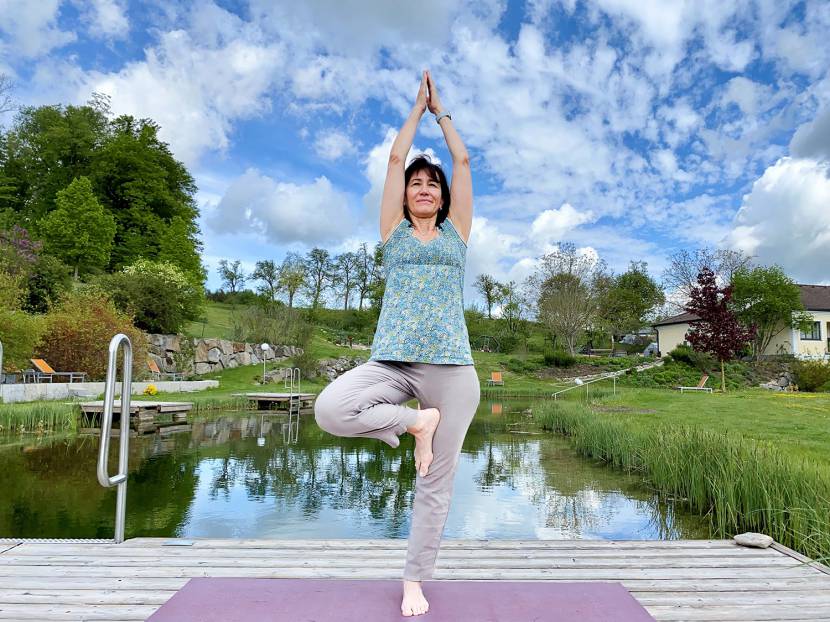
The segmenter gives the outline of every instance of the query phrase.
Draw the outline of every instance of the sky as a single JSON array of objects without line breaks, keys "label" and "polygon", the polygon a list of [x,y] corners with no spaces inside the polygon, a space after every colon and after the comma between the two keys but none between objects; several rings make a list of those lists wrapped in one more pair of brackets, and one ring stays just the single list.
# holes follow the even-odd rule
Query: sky
[{"label": "sky", "polygon": [[[379,203],[390,145],[415,101],[422,69],[430,69],[440,95],[471,155],[474,189],[474,218],[467,256],[465,303],[483,303],[471,285],[479,273],[518,283],[533,272],[541,256],[566,241],[602,258],[619,274],[633,261],[644,261],[658,278],[675,251],[706,246],[743,250],[762,264],[779,264],[797,283],[830,284],[830,5],[829,1],[619,0],[422,0],[418,2],[339,0],[217,0],[180,3],[158,0],[0,0],[0,70],[15,81],[14,98],[22,105],[83,104],[95,92],[110,95],[113,112],[152,118],[161,125],[161,136],[195,177],[209,289],[219,289],[218,261],[239,259],[248,273],[259,259],[281,260],[289,250],[304,254],[316,245],[337,254],[379,242]],[[451,174],[451,160],[438,127],[428,112],[420,123],[413,152],[431,152]]]}]

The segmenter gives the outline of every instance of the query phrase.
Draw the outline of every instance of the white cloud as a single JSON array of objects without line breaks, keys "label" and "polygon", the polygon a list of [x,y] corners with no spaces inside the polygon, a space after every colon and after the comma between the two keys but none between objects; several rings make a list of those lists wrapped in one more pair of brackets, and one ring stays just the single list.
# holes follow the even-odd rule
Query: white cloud
[{"label": "white cloud", "polygon": [[356,152],[355,146],[349,136],[344,133],[337,130],[329,130],[318,133],[314,144],[314,148],[318,155],[324,159],[333,161],[341,158],[346,155],[352,154]]},{"label": "white cloud", "polygon": [[28,0],[3,0],[0,4],[0,32],[3,36],[0,40],[0,58],[11,58],[22,60],[40,57],[54,49],[76,40],[75,34],[61,30],[57,24],[60,0],[39,0],[35,3]]},{"label": "white cloud", "polygon": [[146,60],[129,64],[116,73],[89,72],[84,78],[77,99],[85,100],[93,91],[105,93],[111,97],[114,112],[152,118],[161,125],[161,138],[170,144],[176,157],[193,166],[206,150],[223,151],[229,146],[233,120],[256,116],[270,110],[269,90],[273,84],[275,71],[281,66],[284,57],[278,44],[257,45],[240,36],[219,47],[203,47],[185,31],[172,31],[162,35],[158,46],[146,50]]},{"label": "white cloud", "polygon": [[592,222],[596,217],[589,211],[580,212],[568,203],[564,203],[557,209],[547,209],[540,213],[534,220],[530,228],[530,235],[540,244],[561,241],[573,229],[585,223]]},{"label": "white cloud", "polygon": [[813,283],[830,283],[830,208],[830,165],[809,159],[783,158],[768,168],[753,185],[750,193],[744,196],[742,205],[735,219],[734,228],[724,241],[726,247],[736,248],[755,256],[761,264],[778,264],[796,280]]},{"label": "white cloud", "polygon": [[335,188],[327,178],[321,177],[309,184],[299,184],[276,181],[254,169],[249,169],[229,186],[217,207],[204,218],[207,223],[216,233],[228,234],[253,232],[260,235],[263,240],[270,244],[300,242],[308,246],[338,242],[351,233],[353,226],[348,207],[349,198]]},{"label": "white cloud", "polygon": [[88,25],[90,34],[95,38],[116,39],[125,38],[129,31],[129,23],[126,13],[126,6],[124,0],[75,0],[75,4],[82,10],[83,19]]}]

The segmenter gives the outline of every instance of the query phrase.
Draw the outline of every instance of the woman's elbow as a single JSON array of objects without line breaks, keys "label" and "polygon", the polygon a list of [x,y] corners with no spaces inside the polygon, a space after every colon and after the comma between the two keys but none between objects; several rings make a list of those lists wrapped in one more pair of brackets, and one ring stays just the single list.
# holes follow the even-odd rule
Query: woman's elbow
[{"label": "woman's elbow", "polygon": [[459,155],[453,159],[453,167],[463,167],[470,168],[470,159],[468,153],[464,153]]}]

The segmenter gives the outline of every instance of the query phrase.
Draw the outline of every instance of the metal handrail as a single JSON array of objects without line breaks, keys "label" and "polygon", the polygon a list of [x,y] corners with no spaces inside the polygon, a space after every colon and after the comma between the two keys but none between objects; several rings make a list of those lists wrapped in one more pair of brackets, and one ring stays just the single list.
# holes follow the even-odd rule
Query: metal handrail
[{"label": "metal handrail", "polygon": [[[124,542],[126,501],[128,470],[128,454],[130,419],[131,376],[133,355],[131,341],[127,335],[120,333],[113,337],[109,345],[109,354],[101,428],[101,441],[97,469],[98,482],[105,488],[117,486],[117,495],[114,543]],[[120,439],[118,473],[110,478],[107,471],[111,430],[112,425],[115,395],[116,367],[118,350],[122,343],[124,347],[123,370],[123,378],[121,390],[119,435]]]},{"label": "metal handrail", "polygon": [[602,376],[587,381],[583,381],[579,383],[561,390],[552,393],[552,397],[557,400],[559,395],[584,386],[586,391],[586,399],[588,396],[589,390],[588,385],[601,381],[613,378],[613,387],[614,395],[616,395],[616,378],[625,372],[625,370],[621,370],[619,371],[611,372]]}]

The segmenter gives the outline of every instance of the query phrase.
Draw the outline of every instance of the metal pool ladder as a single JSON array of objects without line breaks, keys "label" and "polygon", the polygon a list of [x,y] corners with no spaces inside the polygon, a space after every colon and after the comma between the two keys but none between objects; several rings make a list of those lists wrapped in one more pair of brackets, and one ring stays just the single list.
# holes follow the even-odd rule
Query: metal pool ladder
[{"label": "metal pool ladder", "polygon": [[[105,390],[104,405],[101,423],[101,439],[97,469],[98,483],[107,488],[117,485],[117,494],[114,543],[120,543],[124,541],[126,503],[128,471],[128,451],[130,427],[130,412],[131,378],[133,355],[131,341],[127,335],[120,333],[113,337],[109,345],[109,354]],[[107,473],[110,439],[114,411],[117,353],[122,344],[124,349],[123,366],[123,378],[121,390],[119,435],[120,439],[118,473],[110,477]]]}]

